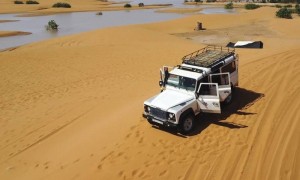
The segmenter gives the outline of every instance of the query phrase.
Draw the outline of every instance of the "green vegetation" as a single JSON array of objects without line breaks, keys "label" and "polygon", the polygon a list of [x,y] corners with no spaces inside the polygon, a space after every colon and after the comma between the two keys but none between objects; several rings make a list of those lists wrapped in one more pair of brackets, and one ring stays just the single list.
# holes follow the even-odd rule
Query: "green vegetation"
[{"label": "green vegetation", "polygon": [[216,0],[207,0],[208,4],[210,2],[216,2]]},{"label": "green vegetation", "polygon": [[39,2],[31,0],[29,0],[25,2],[27,3],[25,4],[39,4]]},{"label": "green vegetation", "polygon": [[277,4],[274,6],[277,8],[282,8],[282,6]]},{"label": "green vegetation", "polygon": [[131,8],[132,7],[131,4],[126,4],[125,3],[124,8]]},{"label": "green vegetation", "polygon": [[54,20],[50,20],[48,23],[47,27],[46,25],[46,30],[58,30],[58,26],[59,26]]},{"label": "green vegetation", "polygon": [[299,16],[300,14],[300,8],[299,4],[296,4],[295,7],[295,14],[296,12]]},{"label": "green vegetation", "polygon": [[245,5],[245,9],[250,10],[256,9],[260,7],[259,5],[250,3]]},{"label": "green vegetation", "polygon": [[227,9],[233,9],[233,3],[231,2],[227,4],[226,4],[224,8]]},{"label": "green vegetation", "polygon": [[138,6],[140,7],[144,7],[144,3],[139,3]]},{"label": "green vegetation", "polygon": [[284,7],[280,9],[276,12],[276,16],[280,18],[292,19],[292,15],[291,17],[292,11],[288,9],[285,7]]},{"label": "green vegetation", "polygon": [[270,0],[270,3],[300,3],[300,0]]},{"label": "green vegetation", "polygon": [[14,0],[14,4],[25,4],[21,1],[16,0],[15,2]]},{"label": "green vegetation", "polygon": [[67,3],[57,2],[59,3],[56,3],[51,7],[56,8],[71,8],[71,5]]}]

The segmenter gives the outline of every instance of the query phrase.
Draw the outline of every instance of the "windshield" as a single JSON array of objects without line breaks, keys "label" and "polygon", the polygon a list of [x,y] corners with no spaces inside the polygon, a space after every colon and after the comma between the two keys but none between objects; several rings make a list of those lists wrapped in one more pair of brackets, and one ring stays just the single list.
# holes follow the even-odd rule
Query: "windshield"
[{"label": "windshield", "polygon": [[170,86],[172,86],[177,88],[186,89],[184,90],[194,91],[195,89],[196,84],[196,80],[194,79],[185,77],[172,74],[169,74],[169,77],[167,79],[166,84]]}]

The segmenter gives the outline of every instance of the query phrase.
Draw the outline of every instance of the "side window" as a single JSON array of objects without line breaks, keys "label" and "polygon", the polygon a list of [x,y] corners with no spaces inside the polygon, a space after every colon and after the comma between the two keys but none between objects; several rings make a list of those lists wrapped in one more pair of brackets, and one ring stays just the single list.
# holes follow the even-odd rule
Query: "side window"
[{"label": "side window", "polygon": [[227,73],[225,74],[215,74],[211,75],[211,82],[213,83],[217,83],[219,86],[224,85],[230,85],[229,78],[229,74]]},{"label": "side window", "polygon": [[228,64],[222,68],[222,72],[227,72],[231,73],[235,71],[236,71],[236,64],[234,60],[233,62],[232,62]]},{"label": "side window", "polygon": [[199,95],[213,96],[217,96],[217,88],[215,84],[201,84],[200,91],[199,90]]},{"label": "side window", "polygon": [[209,82],[208,77],[209,76],[205,76],[205,77],[197,81],[196,92],[199,88],[200,83],[208,83]]}]

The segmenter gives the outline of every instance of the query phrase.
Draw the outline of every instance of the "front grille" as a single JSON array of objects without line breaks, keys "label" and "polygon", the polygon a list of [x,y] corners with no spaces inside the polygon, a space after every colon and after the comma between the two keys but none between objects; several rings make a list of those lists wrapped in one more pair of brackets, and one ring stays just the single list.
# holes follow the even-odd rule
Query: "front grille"
[{"label": "front grille", "polygon": [[151,108],[150,110],[150,114],[154,116],[165,120],[167,117],[167,113],[166,112],[156,108]]}]

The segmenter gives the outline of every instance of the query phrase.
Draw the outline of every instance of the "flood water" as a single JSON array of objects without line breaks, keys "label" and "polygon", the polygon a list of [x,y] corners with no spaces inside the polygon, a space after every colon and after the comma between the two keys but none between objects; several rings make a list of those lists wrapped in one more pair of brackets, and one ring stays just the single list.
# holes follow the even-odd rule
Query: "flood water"
[{"label": "flood water", "polygon": [[[163,21],[179,18],[185,16],[184,14],[168,13],[156,13],[155,10],[127,10],[123,11],[115,11],[103,12],[103,15],[96,15],[96,12],[82,12],[58,14],[45,16],[29,17],[17,17],[17,14],[0,14],[0,20],[20,20],[15,22],[0,23],[0,31],[18,31],[31,32],[31,35],[4,37],[0,38],[0,49],[4,49],[22,45],[29,43],[66,35],[74,34],[87,31],[108,27],[136,24],[140,24]],[[175,4],[171,7],[195,7],[193,6],[187,6],[183,5],[183,1],[175,0],[136,0],[130,3],[133,4],[142,2],[146,5],[151,1],[151,4],[158,3],[170,3]],[[224,13],[234,13],[230,11],[221,8],[209,7],[201,5],[201,8],[205,8],[200,12],[205,14]],[[56,32],[48,32],[45,27],[50,20],[54,20],[59,26],[59,30]]]}]

